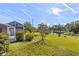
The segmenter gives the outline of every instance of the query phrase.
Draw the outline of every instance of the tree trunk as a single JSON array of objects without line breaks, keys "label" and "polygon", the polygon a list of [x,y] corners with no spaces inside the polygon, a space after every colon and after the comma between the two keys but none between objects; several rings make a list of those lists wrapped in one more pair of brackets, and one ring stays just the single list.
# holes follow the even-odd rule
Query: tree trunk
[{"label": "tree trunk", "polygon": [[44,41],[44,36],[46,35],[42,33],[41,35],[42,39],[40,40]]}]

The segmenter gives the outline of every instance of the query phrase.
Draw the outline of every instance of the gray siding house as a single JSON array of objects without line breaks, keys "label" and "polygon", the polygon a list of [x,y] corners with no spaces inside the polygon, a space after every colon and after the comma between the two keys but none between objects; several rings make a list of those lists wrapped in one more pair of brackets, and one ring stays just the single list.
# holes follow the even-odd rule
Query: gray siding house
[{"label": "gray siding house", "polygon": [[9,33],[8,34],[11,42],[12,41],[16,41],[16,31],[15,27],[7,24],[0,24],[0,33],[3,32]]},{"label": "gray siding house", "polygon": [[23,24],[22,24],[18,22],[14,21],[9,23],[8,24],[15,27],[16,28],[16,32],[23,32],[24,31],[23,26],[24,28]]},{"label": "gray siding house", "polygon": [[23,25],[18,22],[14,21],[6,24],[0,24],[0,33],[3,32],[9,33],[8,34],[11,42],[12,41],[16,41],[16,32],[23,32],[24,31],[23,26]]}]

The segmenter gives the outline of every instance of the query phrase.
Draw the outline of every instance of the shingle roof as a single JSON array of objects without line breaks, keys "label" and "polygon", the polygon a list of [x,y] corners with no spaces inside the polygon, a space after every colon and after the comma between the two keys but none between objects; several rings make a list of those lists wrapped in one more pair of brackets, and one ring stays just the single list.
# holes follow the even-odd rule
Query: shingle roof
[{"label": "shingle roof", "polygon": [[23,27],[23,24],[20,23],[16,21],[14,21],[7,24],[17,27]]}]

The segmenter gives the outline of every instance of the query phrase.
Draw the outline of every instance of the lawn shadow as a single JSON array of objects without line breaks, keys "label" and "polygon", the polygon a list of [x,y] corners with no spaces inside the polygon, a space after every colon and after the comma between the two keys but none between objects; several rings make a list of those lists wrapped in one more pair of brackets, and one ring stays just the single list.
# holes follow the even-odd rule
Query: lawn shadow
[{"label": "lawn shadow", "polygon": [[37,45],[41,45],[46,44],[45,41],[41,40],[38,41],[32,44]]},{"label": "lawn shadow", "polygon": [[40,40],[31,44],[37,47],[39,47],[43,45],[46,45],[46,42],[42,40]]},{"label": "lawn shadow", "polygon": [[68,49],[66,51],[67,56],[79,56],[79,52]]},{"label": "lawn shadow", "polygon": [[52,50],[53,48],[52,54],[53,52],[53,56],[79,56],[79,52],[68,49],[64,49],[59,47],[53,47]]}]

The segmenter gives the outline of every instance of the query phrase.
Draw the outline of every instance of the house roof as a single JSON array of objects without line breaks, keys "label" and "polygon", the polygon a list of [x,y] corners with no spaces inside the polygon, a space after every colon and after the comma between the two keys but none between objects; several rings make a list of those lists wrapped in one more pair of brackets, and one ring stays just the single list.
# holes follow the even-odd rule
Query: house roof
[{"label": "house roof", "polygon": [[10,27],[15,27],[8,24],[4,24],[0,23],[0,26],[5,26],[5,27],[9,26]]},{"label": "house roof", "polygon": [[23,27],[23,24],[20,23],[16,21],[15,21],[8,23],[9,25],[17,27]]},{"label": "house roof", "polygon": [[5,24],[0,23],[0,27],[4,27],[2,26],[7,27],[7,25]]}]

